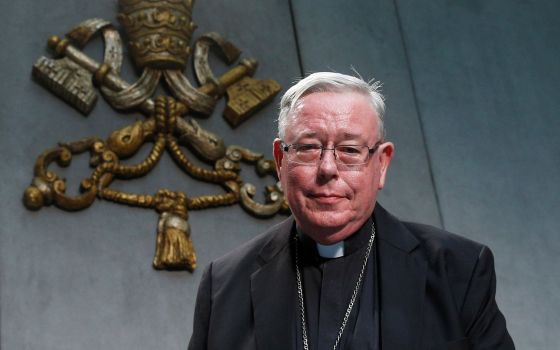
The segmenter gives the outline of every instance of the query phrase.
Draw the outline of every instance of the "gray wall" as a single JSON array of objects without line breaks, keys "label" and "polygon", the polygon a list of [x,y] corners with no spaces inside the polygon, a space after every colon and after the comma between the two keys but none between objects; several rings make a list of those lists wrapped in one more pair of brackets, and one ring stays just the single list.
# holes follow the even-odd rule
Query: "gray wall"
[{"label": "gray wall", "polygon": [[[560,212],[559,188],[560,172],[560,123],[554,112],[560,110],[559,20],[560,3],[553,1],[465,1],[435,0],[418,5],[417,1],[331,1],[292,1],[218,1],[198,1],[193,18],[199,25],[196,36],[211,30],[222,33],[244,50],[244,56],[260,59],[257,78],[274,78],[286,87],[303,72],[322,70],[350,72],[353,65],[364,77],[382,79],[388,105],[388,136],[398,148],[381,202],[401,218],[431,223],[490,245],[495,254],[498,279],[498,300],[518,349],[557,349],[560,312],[559,244],[556,239],[560,226],[555,214]],[[157,219],[155,212],[99,201],[87,210],[71,214],[49,206],[37,212],[26,211],[21,204],[22,192],[29,183],[36,155],[60,141],[71,141],[90,135],[104,136],[142,116],[113,112],[102,99],[87,119],[30,80],[30,67],[40,55],[49,55],[44,45],[49,35],[60,34],[87,17],[102,17],[115,22],[116,1],[31,0],[6,3],[0,16],[4,48],[0,58],[4,83],[0,87],[1,184],[0,189],[0,343],[1,349],[185,349],[192,327],[192,314],[199,277],[206,264],[281,219],[261,220],[250,217],[239,206],[192,212],[189,219],[199,258],[199,269],[194,272],[162,272],[151,269]],[[270,105],[234,131],[220,117],[224,105],[219,105],[214,116],[199,123],[223,136],[228,144],[236,143],[267,153],[274,135],[276,105]],[[117,188],[152,193],[162,186],[195,194],[220,193],[215,187],[193,181],[178,171],[170,158],[166,156],[147,178],[114,184]],[[88,174],[86,157],[78,157],[68,169],[55,169],[68,178],[70,190],[75,192],[80,179]],[[99,39],[88,52],[100,58],[101,43]],[[132,82],[136,75],[131,67],[124,74]],[[247,168],[243,177],[258,181]],[[260,189],[272,179],[259,180]]]}]

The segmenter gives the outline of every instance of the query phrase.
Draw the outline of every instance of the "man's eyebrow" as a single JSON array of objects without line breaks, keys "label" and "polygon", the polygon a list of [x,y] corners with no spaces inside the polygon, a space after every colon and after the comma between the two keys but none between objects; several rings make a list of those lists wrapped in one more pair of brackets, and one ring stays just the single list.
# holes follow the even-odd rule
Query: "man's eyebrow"
[{"label": "man's eyebrow", "polygon": [[365,138],[363,133],[358,133],[344,132],[343,135],[343,139],[348,140],[348,139],[353,140],[359,139],[360,140],[364,140]]},{"label": "man's eyebrow", "polygon": [[302,131],[296,135],[297,140],[298,139],[305,138],[312,138],[317,136],[317,132],[316,131],[308,130],[304,130]]}]

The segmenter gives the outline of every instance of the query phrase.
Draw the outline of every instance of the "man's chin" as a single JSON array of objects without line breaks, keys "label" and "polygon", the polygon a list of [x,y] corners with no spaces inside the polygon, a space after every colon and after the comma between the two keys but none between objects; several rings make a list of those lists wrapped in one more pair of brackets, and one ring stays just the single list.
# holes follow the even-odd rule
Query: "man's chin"
[{"label": "man's chin", "polygon": [[316,230],[320,230],[328,232],[335,231],[339,230],[347,226],[351,221],[348,216],[335,211],[326,211],[324,212],[316,213],[312,216],[308,217],[307,223]]}]

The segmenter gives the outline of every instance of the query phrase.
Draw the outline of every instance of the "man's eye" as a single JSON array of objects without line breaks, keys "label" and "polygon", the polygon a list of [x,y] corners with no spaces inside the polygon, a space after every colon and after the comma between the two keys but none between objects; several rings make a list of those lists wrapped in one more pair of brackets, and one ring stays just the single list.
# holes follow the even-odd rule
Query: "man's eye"
[{"label": "man's eye", "polygon": [[308,144],[303,144],[301,145],[297,145],[296,147],[296,151],[299,152],[310,152],[318,150],[322,147],[318,145]]},{"label": "man's eye", "polygon": [[337,152],[339,152],[352,155],[353,154],[357,154],[361,153],[361,149],[359,147],[353,146],[338,146],[337,148]]}]

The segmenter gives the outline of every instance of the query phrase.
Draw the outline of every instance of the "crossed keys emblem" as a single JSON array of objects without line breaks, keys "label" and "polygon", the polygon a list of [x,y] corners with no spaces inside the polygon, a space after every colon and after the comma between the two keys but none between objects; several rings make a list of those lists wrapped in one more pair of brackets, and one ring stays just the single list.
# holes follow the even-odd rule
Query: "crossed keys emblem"
[{"label": "crossed keys emblem", "polygon": [[[256,186],[242,181],[240,162],[252,164],[260,176],[276,176],[274,162],[253,151],[237,145],[226,146],[222,138],[200,126],[192,116],[210,115],[219,99],[227,94],[228,100],[223,116],[234,127],[272,99],[281,89],[275,80],[258,80],[251,78],[258,66],[255,59],[241,59],[238,64],[219,77],[214,76],[208,60],[210,47],[216,47],[227,64],[231,64],[240,57],[240,50],[215,32],[205,34],[189,45],[196,26],[192,20],[193,0],[120,0],[118,19],[127,33],[128,47],[135,65],[142,70],[141,77],[132,85],[120,77],[123,55],[122,43],[119,33],[110,22],[96,18],[83,21],[62,38],[53,35],[48,41],[48,46],[59,58],[40,57],[33,67],[33,75],[37,81],[87,116],[94,107],[97,99],[96,87],[115,110],[140,110],[146,118],[111,133],[107,139],[92,137],[68,143],[61,143],[39,155],[34,166],[34,178],[24,193],[24,204],[30,209],[36,210],[51,204],[68,211],[82,210],[90,206],[97,198],[131,206],[155,209],[159,214],[155,254],[152,265],[157,269],[196,269],[196,257],[188,221],[188,211],[240,203],[248,213],[262,217],[272,216],[279,212],[290,212],[279,183],[265,187],[265,203],[255,202]],[[180,168],[189,176],[195,179],[220,185],[224,190],[223,194],[190,197],[184,192],[161,189],[154,194],[139,194],[120,191],[110,188],[112,181],[137,178],[147,174],[155,167],[164,152],[169,153]],[[74,155],[90,152],[91,175],[80,182],[80,194],[75,196],[66,195],[66,181],[48,168],[54,161],[60,166],[68,166]],[[101,64],[80,51],[96,33],[102,33],[104,41],[104,58]],[[147,142],[153,143],[149,155],[136,165],[122,162],[134,155]],[[183,73],[192,53],[194,62],[194,70],[199,86],[195,87]],[[158,85],[164,81],[173,96],[152,97]],[[198,166],[191,162],[184,151],[185,147],[210,166]]]}]

